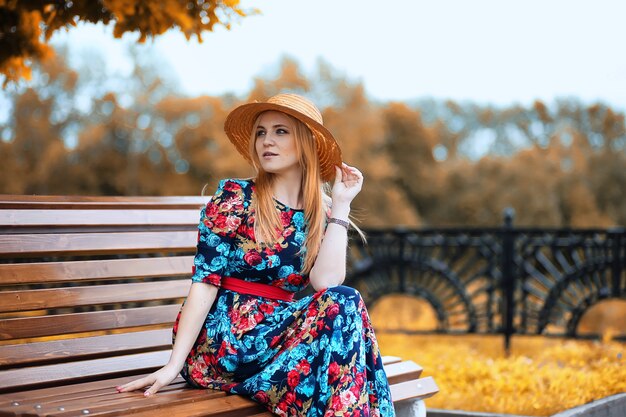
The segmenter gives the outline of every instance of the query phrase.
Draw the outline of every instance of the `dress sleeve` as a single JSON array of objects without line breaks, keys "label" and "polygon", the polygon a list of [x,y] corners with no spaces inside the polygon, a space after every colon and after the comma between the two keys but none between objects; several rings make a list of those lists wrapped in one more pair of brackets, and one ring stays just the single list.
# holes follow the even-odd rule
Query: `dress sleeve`
[{"label": "dress sleeve", "polygon": [[228,259],[238,227],[241,223],[244,210],[244,195],[242,186],[235,181],[227,180],[222,180],[219,184],[217,191],[208,203],[201,211],[198,234],[197,248],[192,271],[192,281],[208,283],[220,287],[221,279],[227,269]]}]

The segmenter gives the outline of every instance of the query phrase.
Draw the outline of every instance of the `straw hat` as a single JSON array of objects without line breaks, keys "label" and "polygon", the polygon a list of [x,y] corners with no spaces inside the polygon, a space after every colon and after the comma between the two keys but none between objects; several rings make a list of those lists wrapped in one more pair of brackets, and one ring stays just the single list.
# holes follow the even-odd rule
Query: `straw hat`
[{"label": "straw hat", "polygon": [[255,102],[242,105],[236,108],[228,115],[224,127],[225,132],[238,151],[248,162],[253,163],[249,151],[249,143],[251,139],[253,126],[260,113],[267,111],[277,111],[285,113],[304,123],[310,130],[316,140],[318,157],[320,165],[320,175],[323,181],[331,181],[335,176],[335,165],[341,166],[342,158],[340,148],[330,131],[324,127],[321,113],[314,104],[304,97],[293,94],[280,94],[270,98],[265,102]]}]

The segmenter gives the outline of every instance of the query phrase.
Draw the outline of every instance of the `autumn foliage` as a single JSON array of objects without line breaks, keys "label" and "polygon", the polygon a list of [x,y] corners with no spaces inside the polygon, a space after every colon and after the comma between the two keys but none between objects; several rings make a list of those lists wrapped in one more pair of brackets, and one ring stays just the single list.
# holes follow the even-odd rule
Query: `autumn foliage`
[{"label": "autumn foliage", "polygon": [[489,335],[425,335],[407,334],[397,330],[425,330],[434,328],[436,324],[432,309],[423,301],[404,295],[388,295],[368,309],[383,353],[413,360],[424,368],[424,376],[433,376],[440,388],[440,393],[425,402],[428,408],[459,410],[530,416],[549,416],[573,407],[626,391],[626,369],[625,344],[610,339],[626,327],[626,301],[610,301],[614,305],[586,313],[583,322],[598,321],[598,311],[621,313],[621,318],[612,321],[613,329],[605,328],[605,338],[596,341],[568,340],[535,336],[514,336],[508,357],[504,352],[502,336]]},{"label": "autumn foliage", "polygon": [[378,332],[378,339],[382,352],[413,360],[424,368],[424,376],[433,376],[440,388],[440,393],[426,401],[427,408],[458,410],[529,416],[547,416],[612,395],[626,392],[626,366],[624,356],[624,344],[612,341],[589,341],[550,339],[542,337],[513,337],[512,354],[506,357],[500,348],[500,340],[494,336],[445,336],[441,335],[415,336]]},{"label": "autumn foliage", "polygon": [[430,100],[380,103],[369,99],[362,85],[338,76],[326,63],[320,63],[316,73],[305,76],[296,62],[285,59],[275,77],[258,78],[247,96],[184,97],[176,93],[176,83],[164,77],[154,63],[136,58],[134,74],[125,79],[112,79],[100,70],[102,57],[92,57],[80,73],[68,67],[62,53],[38,66],[30,87],[13,88],[5,94],[11,109],[6,122],[0,126],[0,193],[33,194],[144,195],[198,195],[206,183],[211,193],[220,177],[246,177],[252,173],[227,140],[222,127],[228,111],[241,102],[265,98],[284,90],[308,95],[323,108],[325,123],[339,140],[346,161],[362,169],[367,183],[354,205],[363,226],[499,225],[505,207],[515,208],[517,225],[576,227],[608,227],[626,224],[626,129],[623,114],[603,104],[586,105],[572,100],[502,108]]},{"label": "autumn foliage", "polygon": [[139,42],[163,33],[170,29],[180,30],[188,39],[194,35],[201,41],[201,32],[212,31],[216,24],[230,28],[231,23],[239,18],[255,12],[242,9],[239,4],[239,0],[199,0],[195,1],[157,0],[130,1],[126,0],[82,0],[40,1],[0,0],[0,70],[0,74],[5,74],[5,83],[23,78],[29,79],[31,75],[31,62],[51,57],[53,51],[47,42],[56,31],[74,26],[79,22],[114,24],[114,36],[119,37],[129,32],[139,32]]}]

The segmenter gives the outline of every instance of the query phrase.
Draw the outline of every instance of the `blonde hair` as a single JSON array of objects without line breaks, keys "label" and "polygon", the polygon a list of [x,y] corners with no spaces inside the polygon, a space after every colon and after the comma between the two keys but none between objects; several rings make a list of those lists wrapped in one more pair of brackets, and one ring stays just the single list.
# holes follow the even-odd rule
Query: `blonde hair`
[{"label": "blonde hair", "polygon": [[[296,150],[303,173],[301,187],[301,192],[307,235],[302,249],[307,252],[300,272],[307,275],[312,268],[319,252],[324,232],[324,228],[332,205],[332,200],[330,196],[330,187],[327,183],[323,183],[320,176],[320,168],[315,138],[309,128],[295,117],[285,114],[294,124],[294,134]],[[273,191],[273,186],[276,176],[262,169],[256,150],[256,138],[257,130],[262,113],[257,117],[252,130],[249,151],[256,174],[255,183],[255,192],[251,205],[255,212],[254,230],[257,243],[274,244],[279,238],[279,232],[283,227],[281,220],[275,206]],[[365,237],[362,231],[350,220],[351,224],[365,241]]]}]

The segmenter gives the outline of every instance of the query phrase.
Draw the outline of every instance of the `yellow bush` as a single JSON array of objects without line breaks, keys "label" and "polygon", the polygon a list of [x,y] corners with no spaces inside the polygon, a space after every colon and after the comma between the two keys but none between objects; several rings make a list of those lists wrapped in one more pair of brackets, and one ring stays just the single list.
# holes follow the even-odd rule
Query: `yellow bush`
[{"label": "yellow bush", "polygon": [[502,338],[495,336],[459,336],[425,335],[410,336],[383,332],[376,333],[383,353],[413,360],[424,367],[424,375],[434,377],[441,390],[439,394],[425,402],[429,408],[437,408],[541,416],[545,416],[610,395],[626,391],[626,368],[623,357],[624,344],[610,341],[578,341],[530,336],[513,338],[511,356],[505,357],[503,350]]}]

